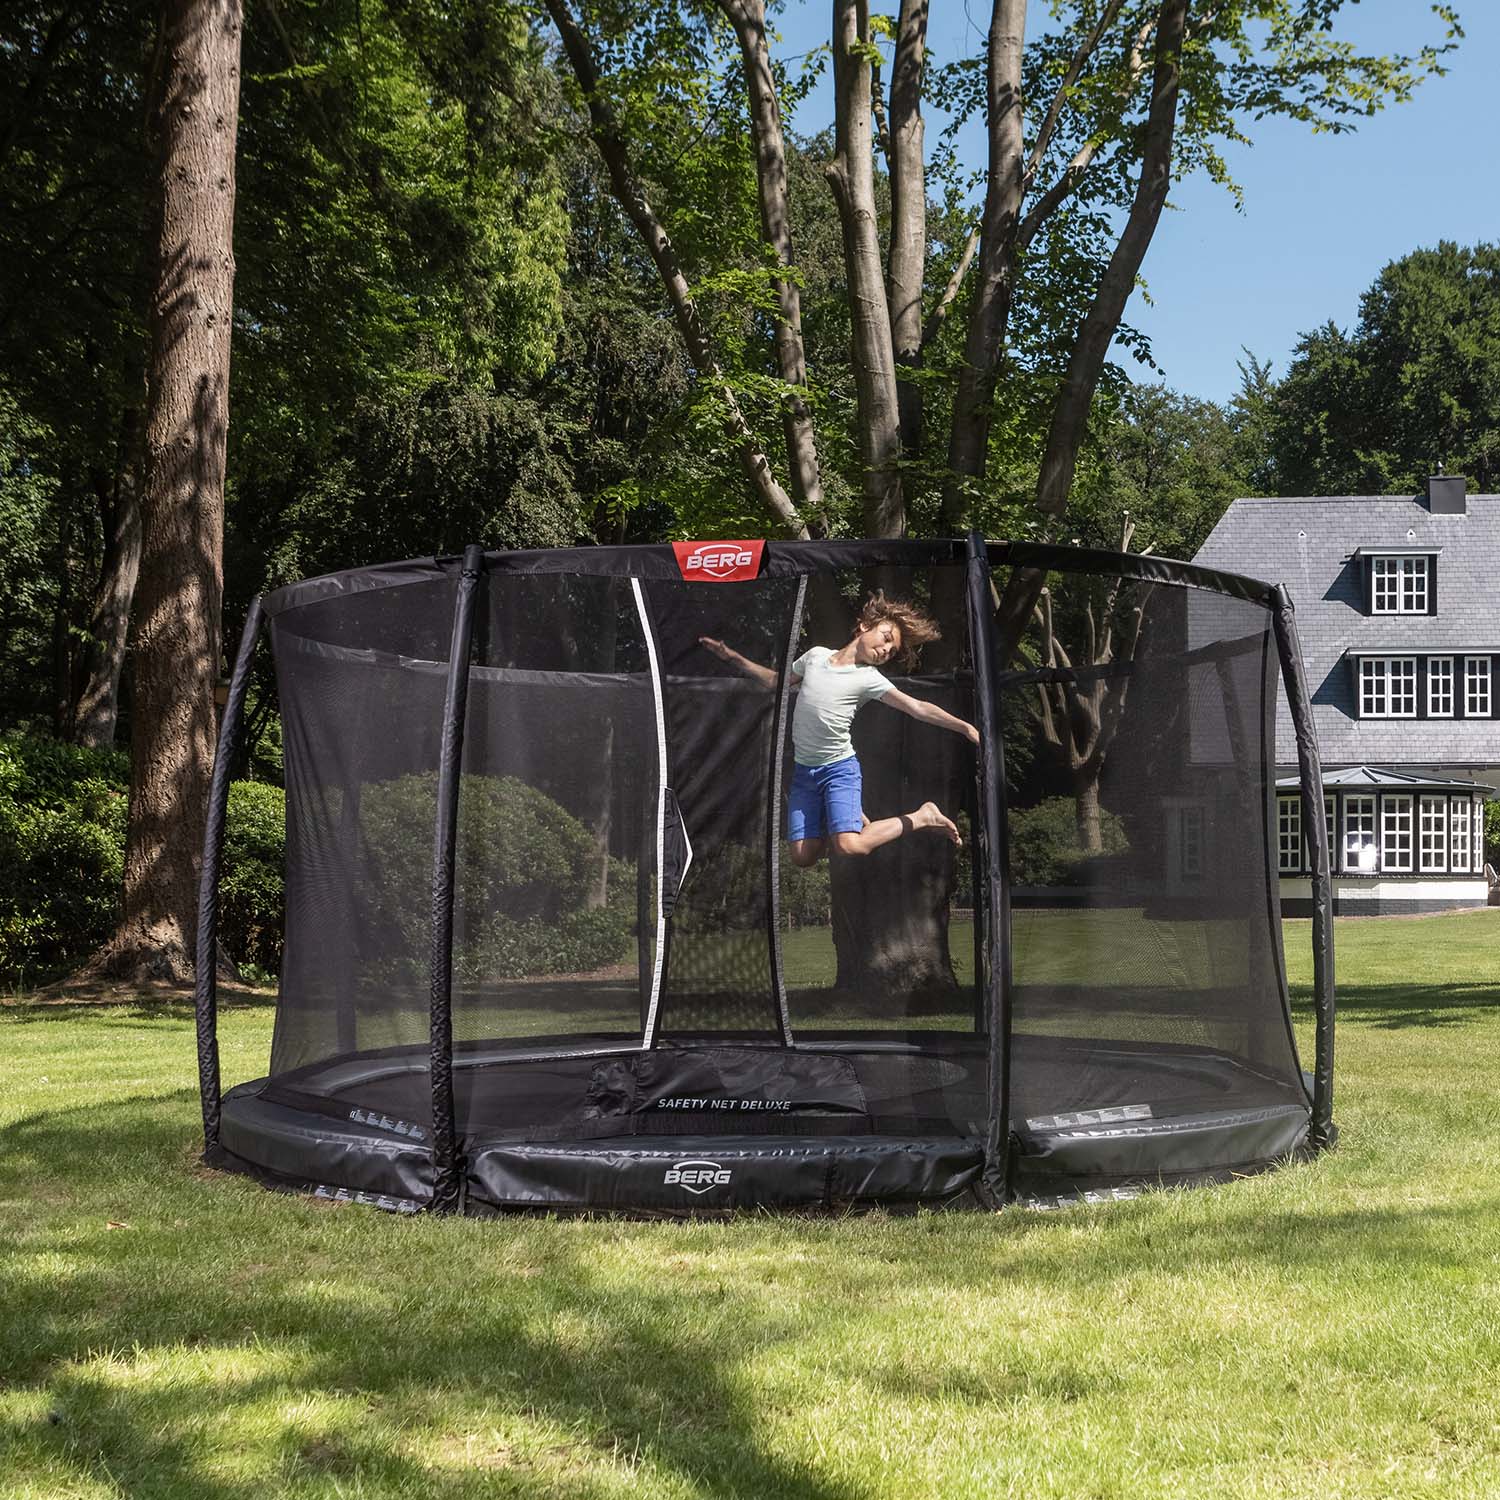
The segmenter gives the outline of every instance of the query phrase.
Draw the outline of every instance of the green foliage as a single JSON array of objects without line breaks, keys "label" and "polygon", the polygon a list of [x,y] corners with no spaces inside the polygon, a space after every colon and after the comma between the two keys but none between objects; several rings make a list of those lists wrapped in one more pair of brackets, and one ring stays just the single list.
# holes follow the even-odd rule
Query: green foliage
[{"label": "green foliage", "polygon": [[1414,493],[1437,467],[1471,476],[1481,492],[1500,484],[1500,244],[1482,244],[1469,249],[1444,241],[1434,249],[1419,250],[1387,265],[1361,299],[1359,324],[1349,333],[1331,324],[1302,336],[1286,378],[1270,393],[1267,408],[1270,489],[1279,494]]},{"label": "green foliage", "polygon": [[[460,783],[455,885],[455,970],[465,982],[602,967],[623,957],[635,915],[634,869],[612,859],[607,866],[607,904],[593,906],[600,855],[590,830],[555,802],[516,778],[465,775]],[[366,788],[359,808],[367,875],[360,888],[365,933],[385,936],[386,954],[375,963],[420,968],[426,964],[431,902],[431,863],[436,804],[436,774],[416,773]]]},{"label": "green foliage", "polygon": [[[108,938],[118,917],[126,819],[128,759],[122,751],[84,749],[36,737],[15,734],[0,736],[0,979],[12,983],[42,982],[81,963]],[[233,783],[230,790],[220,892],[221,940],[230,958],[273,974],[279,966],[283,924],[284,794],[277,788],[254,783]]]},{"label": "green foliage", "polygon": [[219,891],[220,942],[235,961],[268,975],[280,971],[285,915],[285,793],[281,788],[257,782],[235,782],[230,785]]},{"label": "green foliage", "polygon": [[[1092,856],[1084,853],[1077,823],[1075,799],[1068,797],[1054,797],[1043,800],[1034,807],[1012,810],[1008,822],[1011,881],[1019,886],[1062,886],[1079,883]],[[1100,827],[1104,857],[1128,849],[1123,822],[1115,815],[1101,808]]]},{"label": "green foliage", "polygon": [[13,983],[40,982],[82,961],[108,936],[116,916],[122,871],[126,807],[123,757],[113,752],[88,751],[18,735],[0,736],[0,978]]}]

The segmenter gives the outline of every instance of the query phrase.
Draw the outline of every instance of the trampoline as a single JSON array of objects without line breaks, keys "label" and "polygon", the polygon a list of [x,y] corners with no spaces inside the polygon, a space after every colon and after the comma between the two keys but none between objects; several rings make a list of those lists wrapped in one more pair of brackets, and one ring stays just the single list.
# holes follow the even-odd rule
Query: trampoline
[{"label": "trampoline", "polygon": [[[1291,603],[1280,588],[1174,561],[970,537],[966,540],[710,543],[483,552],[361,569],[289,585],[253,602],[229,687],[212,786],[199,905],[197,1016],[206,1162],[278,1186],[405,1211],[620,1210],[645,1213],[921,1204],[994,1208],[1110,1190],[1227,1180],[1332,1145],[1333,972],[1327,848],[1320,775]],[[214,953],[225,808],[255,650],[268,635],[283,727],[287,817],[285,952],[266,1076],[221,1090]],[[942,633],[915,658],[881,665],[888,700],[860,706],[851,724],[865,819],[898,832],[868,852],[831,852],[811,865],[787,836],[799,695],[812,692],[805,652],[845,646],[874,595],[911,601]],[[1295,722],[1314,891],[1315,1058],[1304,1073],[1292,1028],[1277,902],[1274,717],[1282,677]],[[1003,639],[1001,601],[1046,583],[1026,630]],[[910,816],[931,802],[954,822],[960,842]]]}]

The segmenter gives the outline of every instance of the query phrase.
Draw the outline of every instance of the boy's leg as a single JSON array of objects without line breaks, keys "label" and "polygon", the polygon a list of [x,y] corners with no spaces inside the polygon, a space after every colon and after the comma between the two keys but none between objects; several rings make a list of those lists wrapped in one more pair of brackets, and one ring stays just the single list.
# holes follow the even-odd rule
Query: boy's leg
[{"label": "boy's leg", "polygon": [[932,829],[942,831],[956,845],[962,842],[957,826],[930,800],[912,813],[868,823],[858,832],[843,831],[833,834],[834,852],[845,855],[865,855],[909,832],[919,829]]},{"label": "boy's leg", "polygon": [[825,813],[822,789],[817,783],[813,769],[796,764],[789,787],[787,822],[788,855],[792,863],[799,868],[809,868],[821,858],[827,846]]},{"label": "boy's leg", "polygon": [[808,868],[815,864],[824,855],[827,840],[821,838],[790,841],[788,845],[788,855],[793,865],[802,868]]}]

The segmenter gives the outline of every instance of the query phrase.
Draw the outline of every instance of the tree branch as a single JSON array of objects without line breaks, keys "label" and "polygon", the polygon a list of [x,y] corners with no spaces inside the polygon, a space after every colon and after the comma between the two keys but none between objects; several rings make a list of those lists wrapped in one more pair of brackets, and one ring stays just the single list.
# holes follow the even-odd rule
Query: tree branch
[{"label": "tree branch", "polygon": [[[756,162],[762,233],[782,268],[795,265],[784,137],[766,33],[764,0],[719,0],[720,7],[733,26],[741,49]],[[780,378],[790,390],[782,405],[783,435],[797,504],[824,532],[823,497],[812,419],[804,395],[808,379],[801,323],[800,290],[791,277],[779,277],[774,284],[778,308],[774,344]]]},{"label": "tree branch", "polygon": [[1016,228],[1023,199],[1024,112],[1021,88],[1026,0],[994,0],[988,40],[986,77],[988,136],[987,186],[978,258],[980,284],[975,292],[954,401],[948,461],[940,514],[941,531],[956,535],[965,525],[969,495],[967,487],[983,473],[988,447],[996,375],[1007,326],[1014,281]]},{"label": "tree branch", "polygon": [[[1043,516],[1061,516],[1066,506],[1089,408],[1110,346],[1157,225],[1169,188],[1188,0],[1162,0],[1158,19],[1150,106],[1146,124],[1141,170],[1128,218],[1073,347],[1062,387],[1055,406],[1037,486],[1036,508]],[[1041,585],[1033,570],[1014,569],[1001,603],[1000,636],[1012,651],[1031,613],[1036,590]]]},{"label": "tree branch", "polygon": [[669,237],[650,205],[630,165],[627,148],[601,91],[598,70],[588,41],[564,0],[544,0],[588,107],[592,135],[608,170],[612,191],[641,238],[658,271],[687,351],[700,377],[714,385],[727,406],[725,424],[742,469],[758,497],[793,536],[807,538],[808,530],[792,501],[775,478],[761,446],[752,433],[735,396],[712,352],[709,337]]},{"label": "tree branch", "polygon": [[[1017,237],[1017,249],[1023,253],[1041,226],[1061,204],[1078,189],[1104,138],[1097,131],[1079,149],[1059,177],[1026,214]],[[1145,46],[1157,24],[1154,16],[1140,27],[1131,41],[1125,80],[1116,95],[1121,115],[1128,104],[1146,68]]]},{"label": "tree branch", "polygon": [[1024,174],[1025,180],[1029,184],[1046,152],[1069,92],[1076,83],[1085,64],[1096,48],[1101,38],[1117,17],[1125,0],[1109,0],[1093,29],[1076,50],[1046,112],[1027,162]]}]

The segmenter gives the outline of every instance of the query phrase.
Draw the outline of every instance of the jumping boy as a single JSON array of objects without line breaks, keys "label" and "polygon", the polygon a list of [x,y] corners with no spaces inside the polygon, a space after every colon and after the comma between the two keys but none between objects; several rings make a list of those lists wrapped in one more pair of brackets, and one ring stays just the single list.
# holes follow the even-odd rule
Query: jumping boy
[{"label": "jumping boy", "polygon": [[[862,812],[862,772],[851,742],[853,716],[868,701],[879,701],[920,721],[945,728],[979,742],[976,727],[933,704],[913,698],[897,689],[877,668],[897,658],[909,669],[921,647],[939,638],[937,623],[915,605],[876,593],[864,604],[850,642],[837,650],[814,645],[791,665],[801,682],[791,726],[795,767],[789,791],[788,828],[789,854],[794,865],[813,866],[828,848],[845,855],[865,855],[915,829],[938,829],[956,844],[961,842],[956,824],[930,800],[911,813],[870,822]],[[705,648],[771,689],[778,685],[778,673],[743,656],[720,640],[705,636],[699,640]]]}]

